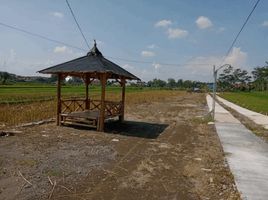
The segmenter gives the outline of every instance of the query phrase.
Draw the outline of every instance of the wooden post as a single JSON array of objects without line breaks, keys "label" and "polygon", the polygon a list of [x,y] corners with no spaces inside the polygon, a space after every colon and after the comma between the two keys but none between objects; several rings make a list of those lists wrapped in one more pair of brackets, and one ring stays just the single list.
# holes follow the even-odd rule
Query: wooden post
[{"label": "wooden post", "polygon": [[61,112],[61,81],[62,75],[60,74],[58,74],[57,87],[57,114],[56,125],[59,126],[61,125],[61,114],[60,116]]},{"label": "wooden post", "polygon": [[120,122],[124,121],[124,114],[125,100],[125,82],[126,84],[125,78],[121,78],[122,93],[121,101],[122,103],[122,108],[121,112],[122,112],[120,116],[119,115],[119,120]]},{"label": "wooden post", "polygon": [[98,131],[104,131],[104,127],[105,115],[105,95],[106,79],[106,74],[102,74],[100,78],[101,84],[101,107],[100,114],[99,118]]},{"label": "wooden post", "polygon": [[89,90],[88,92],[89,88],[89,77],[87,73],[86,75],[85,81],[86,89],[86,96],[85,105],[85,109],[88,110],[89,108],[89,97],[88,99],[89,95]]}]

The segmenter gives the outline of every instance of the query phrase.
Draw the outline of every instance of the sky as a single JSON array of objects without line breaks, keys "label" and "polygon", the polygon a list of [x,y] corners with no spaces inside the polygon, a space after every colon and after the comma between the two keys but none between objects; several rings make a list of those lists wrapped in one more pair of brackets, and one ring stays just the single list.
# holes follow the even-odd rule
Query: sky
[{"label": "sky", "polygon": [[[96,38],[98,47],[104,56],[137,76],[145,81],[155,78],[166,80],[170,78],[187,80],[206,81],[212,81],[212,67],[227,63],[232,65],[236,68],[241,68],[251,71],[254,67],[263,66],[268,59],[267,49],[268,39],[268,1],[261,0],[258,6],[234,46],[229,55],[225,58],[228,49],[252,8],[257,0],[134,0],[68,0],[91,47]],[[40,75],[36,71],[85,55],[89,51],[73,19],[65,0],[0,0],[0,22],[78,47],[85,50],[75,49],[63,44],[59,44],[45,40],[16,31],[0,25],[0,71],[6,71],[20,75],[29,75],[33,76]],[[147,63],[130,62],[130,60],[146,62]]]}]

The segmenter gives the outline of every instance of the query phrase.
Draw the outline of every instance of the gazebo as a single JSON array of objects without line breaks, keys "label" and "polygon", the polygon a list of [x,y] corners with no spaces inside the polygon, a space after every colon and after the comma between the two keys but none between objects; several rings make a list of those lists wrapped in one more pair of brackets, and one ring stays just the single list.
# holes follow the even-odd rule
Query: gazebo
[{"label": "gazebo", "polygon": [[[104,131],[104,123],[106,119],[117,117],[119,117],[120,122],[124,120],[125,94],[125,90],[126,80],[140,80],[139,78],[112,62],[105,58],[98,49],[95,40],[94,45],[87,55],[70,61],[47,68],[40,71],[38,73],[51,74],[56,74],[58,78],[57,85],[57,114],[56,123],[59,127],[62,124],[70,124],[86,126],[97,128],[97,131]],[[61,82],[68,76],[73,76],[82,78],[85,84],[85,99],[72,98],[70,99],[63,99],[61,96]],[[108,79],[113,79],[121,85],[122,89],[121,101],[117,102],[111,101],[106,101],[105,98],[106,83]],[[101,84],[101,96],[100,100],[94,100],[89,98],[89,85],[95,80],[99,80]]]}]

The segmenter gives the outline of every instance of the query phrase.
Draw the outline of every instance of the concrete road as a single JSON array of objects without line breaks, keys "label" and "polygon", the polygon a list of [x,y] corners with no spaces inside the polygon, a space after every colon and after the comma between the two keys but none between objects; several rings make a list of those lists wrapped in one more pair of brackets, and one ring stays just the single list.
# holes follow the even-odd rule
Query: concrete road
[{"label": "concrete road", "polygon": [[[226,110],[216,103],[215,116],[215,126],[224,150],[229,165],[232,172],[234,176],[237,187],[240,192],[243,199],[252,200],[268,200],[268,144],[258,137],[256,136],[236,119]],[[207,94],[207,101],[210,111],[212,108],[212,98]]]},{"label": "concrete road", "polygon": [[[224,99],[218,96],[217,95],[218,100],[227,106],[235,110],[239,113],[247,117],[253,121],[257,124],[262,126],[266,129],[268,129],[268,116],[255,112],[239,106]],[[267,198],[268,200],[268,197]]]}]

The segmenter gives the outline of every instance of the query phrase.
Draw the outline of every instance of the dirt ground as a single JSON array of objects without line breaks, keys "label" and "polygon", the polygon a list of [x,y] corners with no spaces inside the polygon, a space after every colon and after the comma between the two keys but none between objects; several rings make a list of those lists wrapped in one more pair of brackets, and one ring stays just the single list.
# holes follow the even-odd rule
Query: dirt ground
[{"label": "dirt ground", "polygon": [[126,108],[126,120],[123,124],[113,121],[107,122],[105,133],[74,127],[58,127],[53,123],[25,128],[16,128],[19,132],[13,136],[5,137],[0,137],[0,199],[55,199],[59,200],[66,199],[86,199],[103,200],[112,199],[133,200],[142,199],[146,200],[157,199],[165,200],[200,199],[224,200],[229,199],[240,199],[228,166],[224,158],[223,151],[213,125],[208,125],[207,108],[204,94],[179,93],[176,97],[165,98],[165,101],[131,105]]}]

